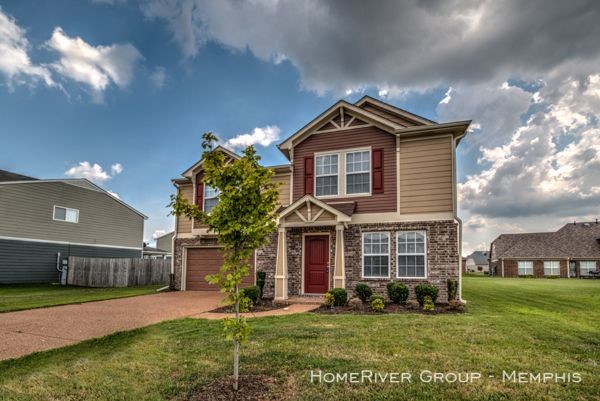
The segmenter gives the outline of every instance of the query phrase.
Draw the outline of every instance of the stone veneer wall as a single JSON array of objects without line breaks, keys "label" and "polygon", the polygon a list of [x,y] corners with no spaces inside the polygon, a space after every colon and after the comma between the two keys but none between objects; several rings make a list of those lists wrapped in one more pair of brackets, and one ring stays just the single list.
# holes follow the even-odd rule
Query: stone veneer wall
[{"label": "stone veneer wall", "polygon": [[[386,286],[390,281],[398,281],[406,284],[410,292],[410,299],[415,299],[414,286],[423,283],[430,283],[436,285],[439,289],[438,302],[447,302],[447,279],[459,279],[460,258],[458,254],[458,224],[451,220],[442,221],[404,222],[351,225],[345,231],[344,242],[345,246],[346,288],[351,295],[357,283],[367,283],[375,292],[387,297]],[[427,231],[427,279],[396,279],[397,266],[396,245],[396,231],[415,231]],[[362,232],[388,232],[390,236],[390,278],[380,279],[362,279]]]},{"label": "stone veneer wall", "polygon": [[216,246],[217,242],[215,237],[196,237],[194,238],[176,238],[174,242],[173,256],[174,262],[174,273],[172,287],[177,290],[181,290],[183,263],[184,248],[188,246]]}]

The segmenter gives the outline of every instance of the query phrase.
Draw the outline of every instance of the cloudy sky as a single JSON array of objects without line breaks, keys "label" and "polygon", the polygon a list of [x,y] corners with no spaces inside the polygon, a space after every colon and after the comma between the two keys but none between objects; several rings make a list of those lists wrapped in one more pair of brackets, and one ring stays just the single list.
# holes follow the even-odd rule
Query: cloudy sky
[{"label": "cloudy sky", "polygon": [[459,215],[464,221],[465,252],[487,247],[498,233],[552,230],[569,221],[597,218],[600,214],[600,30],[600,4],[596,1],[379,1],[374,8],[371,2],[356,1],[192,0],[108,0],[40,1],[34,6],[19,0],[0,0],[0,168],[42,178],[87,177],[150,216],[146,229],[146,238],[173,228],[165,206],[173,189],[170,181],[200,157],[200,134],[211,129],[233,148],[255,143],[266,164],[279,164],[286,161],[273,145],[305,124],[341,97],[354,102],[365,93],[440,122],[472,118],[472,131],[458,148]]}]

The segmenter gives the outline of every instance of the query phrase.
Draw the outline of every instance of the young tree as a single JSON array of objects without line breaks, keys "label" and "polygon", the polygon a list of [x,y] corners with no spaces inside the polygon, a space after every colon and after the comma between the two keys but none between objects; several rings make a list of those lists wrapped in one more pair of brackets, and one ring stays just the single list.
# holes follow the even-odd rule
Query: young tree
[{"label": "young tree", "polygon": [[224,326],[227,339],[233,340],[233,365],[234,389],[239,390],[239,356],[241,343],[248,339],[249,327],[244,317],[240,316],[240,307],[245,307],[251,301],[239,290],[243,277],[248,276],[251,268],[249,261],[254,251],[268,242],[268,236],[275,228],[275,212],[278,196],[277,186],[271,181],[273,171],[260,165],[258,156],[253,146],[246,147],[240,159],[230,159],[223,152],[213,151],[217,137],[209,131],[202,136],[204,184],[219,190],[219,202],[208,214],[182,197],[173,195],[171,199],[172,214],[202,221],[217,237],[218,243],[222,246],[223,264],[220,269],[220,273],[207,276],[206,280],[212,284],[219,284],[221,292],[227,293],[228,300],[235,308],[235,318],[224,318]]}]

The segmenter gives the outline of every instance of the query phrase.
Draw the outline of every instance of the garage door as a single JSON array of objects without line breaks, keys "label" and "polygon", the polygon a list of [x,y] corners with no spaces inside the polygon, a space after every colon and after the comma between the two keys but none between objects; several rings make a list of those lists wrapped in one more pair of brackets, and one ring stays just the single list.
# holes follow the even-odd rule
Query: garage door
[{"label": "garage door", "polygon": [[[208,284],[205,279],[206,275],[218,273],[222,263],[222,255],[217,248],[188,248],[186,259],[186,290],[194,290],[215,291],[219,291],[219,286]],[[254,267],[248,276],[243,279],[244,286],[254,284]],[[251,260],[252,267],[254,265],[254,256]]]}]

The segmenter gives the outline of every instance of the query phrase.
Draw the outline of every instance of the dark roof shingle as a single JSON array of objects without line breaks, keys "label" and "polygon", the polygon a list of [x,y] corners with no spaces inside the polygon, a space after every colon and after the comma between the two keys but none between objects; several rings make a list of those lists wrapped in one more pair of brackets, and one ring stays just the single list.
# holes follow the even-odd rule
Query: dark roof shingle
[{"label": "dark roof shingle", "polygon": [[35,178],[23,175],[0,169],[0,182],[17,181],[25,181],[38,180]]}]

